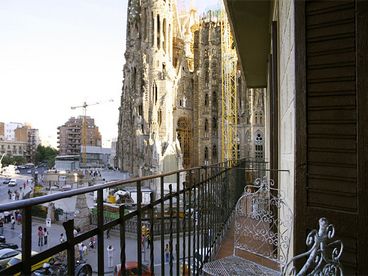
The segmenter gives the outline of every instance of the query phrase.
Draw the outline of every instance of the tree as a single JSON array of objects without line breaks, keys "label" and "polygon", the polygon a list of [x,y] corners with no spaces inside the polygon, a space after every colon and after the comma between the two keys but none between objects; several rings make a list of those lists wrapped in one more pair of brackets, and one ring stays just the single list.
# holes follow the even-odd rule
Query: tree
[{"label": "tree", "polygon": [[2,166],[4,167],[10,165],[18,165],[23,164],[27,161],[26,160],[23,156],[15,156],[5,155],[2,161]]},{"label": "tree", "polygon": [[51,147],[47,146],[47,147],[40,145],[38,145],[35,156],[35,164],[43,163],[47,163],[47,164],[49,168],[53,167],[55,163],[55,159],[57,155],[58,151],[55,149]]}]

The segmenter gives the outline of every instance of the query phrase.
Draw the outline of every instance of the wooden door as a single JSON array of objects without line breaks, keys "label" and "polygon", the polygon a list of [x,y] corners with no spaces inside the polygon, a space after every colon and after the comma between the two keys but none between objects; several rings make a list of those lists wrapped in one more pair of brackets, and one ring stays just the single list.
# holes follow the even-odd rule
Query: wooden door
[{"label": "wooden door", "polygon": [[367,174],[368,170],[368,127],[367,118],[368,68],[367,64],[368,48],[368,15],[367,2],[358,0],[320,1],[301,1],[295,0],[296,100],[296,146],[296,193],[295,252],[299,253],[305,250],[305,239],[307,231],[317,227],[318,218],[323,216],[336,226],[337,237],[344,242],[344,251],[342,261],[346,275],[368,273],[368,246],[367,242],[368,222],[367,214],[368,204]]}]

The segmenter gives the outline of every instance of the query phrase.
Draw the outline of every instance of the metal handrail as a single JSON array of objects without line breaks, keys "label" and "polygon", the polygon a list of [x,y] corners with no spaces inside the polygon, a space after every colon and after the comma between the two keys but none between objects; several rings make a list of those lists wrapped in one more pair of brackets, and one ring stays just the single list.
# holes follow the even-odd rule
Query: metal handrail
[{"label": "metal handrail", "polygon": [[[74,273],[75,265],[74,246],[79,243],[97,234],[98,274],[103,276],[104,270],[104,231],[120,223],[121,262],[125,264],[125,222],[132,217],[137,217],[137,236],[138,268],[141,272],[142,258],[141,254],[142,250],[140,243],[142,219],[142,214],[146,212],[150,214],[151,227],[153,227],[153,209],[157,206],[161,206],[161,219],[164,215],[164,202],[169,201],[170,208],[178,210],[180,197],[183,196],[184,208],[188,202],[188,208],[199,208],[204,214],[197,223],[189,219],[185,219],[182,231],[182,256],[194,256],[195,248],[199,246],[199,240],[202,239],[201,247],[203,243],[204,229],[212,229],[214,235],[209,243],[211,248],[217,248],[226,224],[242,188],[246,183],[238,178],[240,170],[235,169],[248,161],[242,159],[236,163],[229,161],[212,165],[180,170],[161,174],[106,183],[64,192],[0,205],[0,212],[18,209],[23,209],[22,219],[23,223],[22,232],[22,262],[5,269],[0,273],[11,274],[21,272],[26,275],[30,274],[32,265],[37,263],[62,251],[67,250],[68,262],[68,275]],[[87,193],[97,191],[97,227],[75,237],[73,236],[74,220],[69,220],[63,224],[67,235],[67,241],[52,247],[31,257],[32,215],[31,211],[32,206]],[[135,210],[128,214],[124,212],[125,205],[120,206],[120,217],[105,224],[103,218],[103,189],[115,187],[134,183],[137,187],[137,205]],[[159,178],[161,189],[161,198],[154,200],[151,196],[151,203],[142,206],[141,182]],[[166,195],[163,194],[164,177],[177,175],[177,191],[173,193],[170,183],[170,193]],[[200,202],[199,197],[203,200],[209,198],[205,191],[209,192],[218,203],[225,203],[226,207],[218,205],[217,210],[209,212],[210,202]],[[191,185],[179,189],[180,173],[188,173]],[[170,244],[173,245],[173,223],[178,223],[178,216],[174,218],[170,211]],[[164,235],[161,228],[161,262],[163,262]],[[228,192],[233,191],[232,195],[220,192],[223,187]],[[238,184],[230,188],[230,178]],[[179,243],[179,232],[176,232],[176,242]],[[185,220],[187,220],[189,230],[186,232]],[[151,252],[151,263],[153,259],[153,242]],[[174,263],[170,260],[170,274]],[[176,206],[172,205],[174,197],[176,201]],[[187,248],[185,243],[186,235],[188,239]],[[201,222],[202,228],[195,224]],[[181,254],[177,250],[177,258]],[[124,274],[125,267],[121,266]],[[193,213],[189,210],[189,217]],[[173,254],[173,249],[171,245],[171,254]],[[161,224],[165,223],[162,218]],[[193,183],[194,175],[196,181]],[[193,237],[193,244],[190,243]],[[208,253],[211,255],[212,249]],[[153,272],[153,262],[151,268]],[[188,197],[186,202],[186,193]],[[234,175],[230,176],[233,171]]]}]

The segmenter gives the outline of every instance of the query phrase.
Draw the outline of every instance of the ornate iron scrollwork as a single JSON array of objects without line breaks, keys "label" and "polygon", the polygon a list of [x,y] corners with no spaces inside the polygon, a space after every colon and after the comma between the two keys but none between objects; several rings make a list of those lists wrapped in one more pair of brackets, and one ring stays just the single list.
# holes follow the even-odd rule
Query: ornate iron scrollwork
[{"label": "ornate iron scrollwork", "polygon": [[[336,240],[329,243],[327,241],[333,238],[335,234],[335,229],[333,225],[328,223],[326,218],[323,217],[319,219],[319,230],[313,229],[308,235],[306,239],[306,245],[311,248],[306,252],[292,258],[288,263],[282,275],[343,275],[342,266],[341,268],[340,260],[343,250],[343,244],[341,240]],[[308,259],[298,273],[295,267],[295,261],[304,258]]]}]

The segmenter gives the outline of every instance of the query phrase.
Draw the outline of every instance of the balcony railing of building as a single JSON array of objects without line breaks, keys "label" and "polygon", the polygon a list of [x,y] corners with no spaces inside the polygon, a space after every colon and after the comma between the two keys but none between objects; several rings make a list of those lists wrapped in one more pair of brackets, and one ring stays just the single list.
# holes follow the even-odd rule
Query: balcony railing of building
[{"label": "balcony railing of building", "polygon": [[[0,212],[20,210],[22,217],[22,261],[1,271],[4,276],[20,272],[23,275],[31,275],[32,266],[49,257],[54,256],[66,250],[67,275],[75,275],[75,246],[97,235],[97,275],[105,275],[105,249],[104,232],[112,228],[119,227],[120,235],[120,260],[123,265],[127,259],[126,242],[127,234],[133,231],[136,241],[136,251],[128,254],[136,254],[138,276],[142,274],[143,254],[142,235],[142,226],[146,226],[152,238],[150,239],[149,260],[145,264],[150,268],[152,275],[179,275],[184,266],[190,269],[184,273],[191,274],[199,274],[203,263],[211,258],[218,249],[235,205],[245,186],[256,178],[262,176],[267,165],[266,163],[247,160],[243,160],[235,162],[227,162],[219,164],[176,171],[163,174],[101,184],[9,203],[0,205]],[[66,235],[66,241],[51,247],[35,255],[32,254],[32,239],[35,234],[32,231],[32,208],[38,205],[87,194],[97,192],[96,206],[97,212],[97,225],[91,227],[79,235],[74,237],[74,220],[69,220],[63,223]],[[129,207],[125,204],[119,204],[118,209],[118,217],[109,221],[104,218],[106,203],[104,203],[104,189],[114,189],[132,185],[136,187],[137,196],[135,205]],[[157,187],[156,192],[151,194],[149,200],[143,198],[142,187]],[[165,261],[165,249],[168,243],[171,257],[167,265]],[[155,250],[155,240],[160,239],[160,247]],[[121,275],[125,275],[125,266],[121,266]],[[133,220],[135,229],[131,230]],[[252,171],[251,175],[245,172]]]}]

